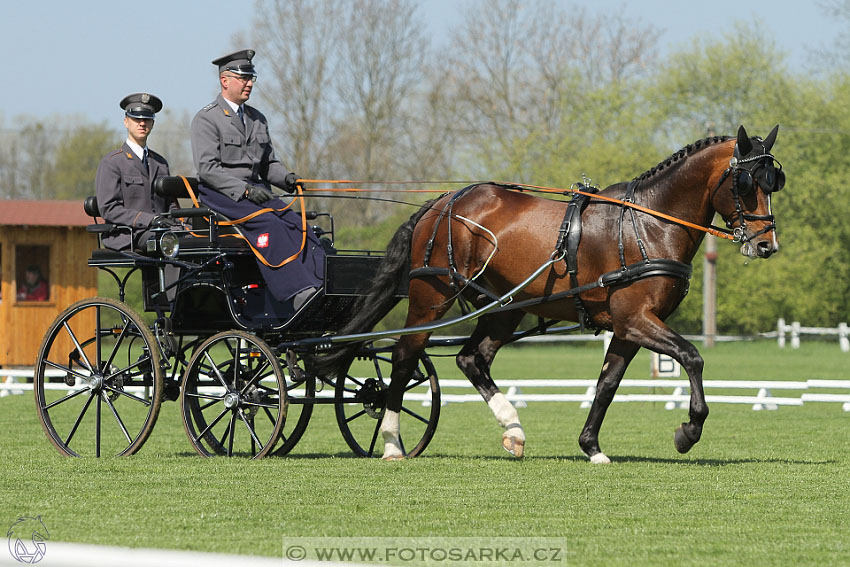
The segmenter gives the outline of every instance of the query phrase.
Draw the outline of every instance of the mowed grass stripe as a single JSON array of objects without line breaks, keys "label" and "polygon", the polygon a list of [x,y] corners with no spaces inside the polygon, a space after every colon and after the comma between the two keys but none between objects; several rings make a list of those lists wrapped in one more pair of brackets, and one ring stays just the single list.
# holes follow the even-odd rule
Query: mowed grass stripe
[{"label": "mowed grass stripe", "polygon": [[[702,441],[685,457],[675,453],[671,433],[687,416],[684,410],[666,411],[660,403],[613,404],[601,432],[601,443],[615,464],[592,467],[579,452],[576,440],[587,413],[575,403],[533,403],[519,411],[528,436],[527,458],[513,461],[499,446],[500,431],[484,403],[445,406],[435,439],[422,457],[392,464],[352,457],[337,429],[331,407],[317,407],[307,434],[289,457],[254,462],[196,457],[184,435],[176,403],[166,403],[151,439],[138,455],[129,458],[69,459],[58,456],[41,431],[30,395],[0,399],[0,507],[10,526],[18,516],[41,514],[54,540],[279,556],[283,536],[558,536],[567,539],[569,565],[833,565],[850,563],[850,416],[837,404],[809,404],[804,407],[755,412],[747,406],[713,404]],[[794,379],[836,378],[849,359],[835,344],[805,343],[800,351],[780,350],[772,343],[723,345],[706,352],[706,378]],[[503,354],[494,369],[495,378],[596,378],[601,360],[600,345],[511,349]],[[640,354],[630,377],[648,376],[648,355]],[[441,377],[459,378],[450,359],[439,361]],[[730,371],[742,368],[762,368],[759,376]]]}]

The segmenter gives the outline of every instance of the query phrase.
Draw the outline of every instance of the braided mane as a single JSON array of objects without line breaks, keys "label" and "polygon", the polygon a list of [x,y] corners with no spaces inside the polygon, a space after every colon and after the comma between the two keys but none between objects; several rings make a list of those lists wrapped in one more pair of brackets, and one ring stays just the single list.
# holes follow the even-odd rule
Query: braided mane
[{"label": "braided mane", "polygon": [[688,145],[678,151],[649,170],[634,178],[635,181],[642,181],[650,178],[656,174],[683,160],[687,156],[705,147],[730,140],[733,137],[727,136],[715,136],[705,138]]}]

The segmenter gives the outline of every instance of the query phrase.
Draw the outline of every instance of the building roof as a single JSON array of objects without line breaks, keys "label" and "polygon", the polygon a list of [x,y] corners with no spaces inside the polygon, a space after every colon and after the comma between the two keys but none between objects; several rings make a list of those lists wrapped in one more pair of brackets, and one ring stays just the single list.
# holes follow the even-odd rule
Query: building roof
[{"label": "building roof", "polygon": [[84,212],[82,199],[70,201],[62,200],[0,200],[0,225],[59,226],[87,226],[95,221]]}]

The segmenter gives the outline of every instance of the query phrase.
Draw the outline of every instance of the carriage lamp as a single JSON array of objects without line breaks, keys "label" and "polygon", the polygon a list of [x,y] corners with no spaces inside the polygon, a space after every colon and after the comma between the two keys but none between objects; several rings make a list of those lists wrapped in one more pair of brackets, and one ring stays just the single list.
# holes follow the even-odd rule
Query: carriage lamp
[{"label": "carriage lamp", "polygon": [[173,259],[178,255],[180,247],[178,237],[172,232],[166,232],[159,237],[159,247],[162,254],[167,257]]}]

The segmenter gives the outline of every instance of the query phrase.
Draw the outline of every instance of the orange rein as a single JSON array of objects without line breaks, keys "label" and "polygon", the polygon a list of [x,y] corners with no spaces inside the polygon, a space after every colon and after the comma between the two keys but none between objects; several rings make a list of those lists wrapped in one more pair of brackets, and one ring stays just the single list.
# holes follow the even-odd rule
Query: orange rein
[{"label": "orange rein", "polygon": [[[633,209],[672,222],[676,224],[704,232],[720,238],[734,240],[735,236],[712,227],[706,227],[687,221],[623,200],[605,196],[597,193],[591,193],[572,188],[566,189],[523,184],[493,182],[502,185],[511,185],[521,188],[525,187],[549,193],[572,193],[586,196],[593,199],[609,202]],[[465,184],[486,183],[490,182],[472,181],[370,181],[298,179],[298,183],[351,184],[448,184],[461,183]],[[388,192],[384,190],[374,190],[355,188],[342,188],[338,189],[307,189],[307,191],[355,192]],[[425,193],[444,192],[440,190],[421,190],[401,189],[395,191]]]}]

